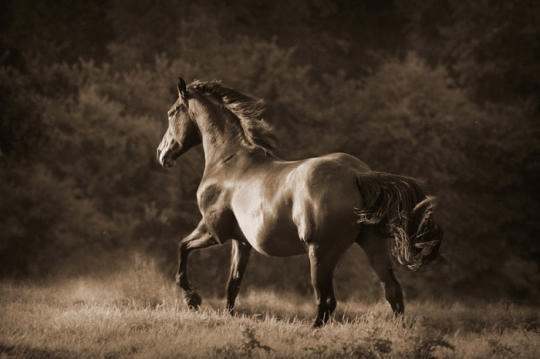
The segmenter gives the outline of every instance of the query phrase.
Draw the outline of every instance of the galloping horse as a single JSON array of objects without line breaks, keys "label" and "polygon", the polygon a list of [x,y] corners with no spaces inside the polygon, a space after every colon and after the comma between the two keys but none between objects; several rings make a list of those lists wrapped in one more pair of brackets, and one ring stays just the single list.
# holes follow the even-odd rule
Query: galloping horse
[{"label": "galloping horse", "polygon": [[296,161],[281,160],[273,154],[273,135],[269,126],[262,118],[263,102],[226,87],[215,81],[203,82],[196,81],[187,86],[181,77],[178,84],[178,98],[168,111],[168,128],[157,150],[157,159],[163,167],[170,168],[178,157],[194,146],[203,143],[205,168],[197,193],[197,199],[202,218],[193,232],[179,242],[178,253],[179,259],[176,283],[184,290],[187,306],[197,309],[202,299],[190,285],[187,272],[188,255],[192,250],[204,248],[232,240],[232,255],[230,273],[227,286],[227,309],[232,312],[252,247],[267,256],[290,256],[307,253],[309,257],[311,277],[317,303],[316,327],[325,324],[336,307],[333,285],[333,273],[339,257],[355,242],[363,248],[373,269],[384,284],[385,296],[396,315],[404,312],[402,289],[393,272],[390,253],[401,263],[414,271],[437,256],[443,233],[432,218],[436,199],[424,195],[417,181],[408,177],[373,171],[364,163],[351,155],[338,153]]}]

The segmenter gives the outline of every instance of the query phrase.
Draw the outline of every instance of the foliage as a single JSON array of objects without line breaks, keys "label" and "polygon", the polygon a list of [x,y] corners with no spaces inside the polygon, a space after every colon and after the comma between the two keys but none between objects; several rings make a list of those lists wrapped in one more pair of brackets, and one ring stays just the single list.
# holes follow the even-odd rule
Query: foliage
[{"label": "foliage", "polygon": [[409,25],[412,30],[409,35],[412,47],[433,62],[442,62],[448,66],[459,84],[469,89],[477,101],[482,102],[486,101],[512,103],[521,99],[529,99],[538,106],[539,88],[539,44],[540,34],[537,26],[540,14],[539,4],[533,1],[523,0],[502,1],[492,0],[477,2],[456,2],[440,0],[420,1],[413,0],[399,4],[400,12],[413,19]]},{"label": "foliage", "polygon": [[[375,169],[423,178],[439,200],[438,219],[445,231],[443,251],[447,259],[424,269],[420,275],[399,272],[408,297],[464,295],[522,298],[534,302],[538,297],[540,245],[536,237],[540,225],[535,219],[540,208],[536,196],[540,182],[537,57],[538,21],[533,21],[538,11],[525,12],[524,2],[489,1],[462,5],[445,1],[366,2],[342,1],[261,2],[259,7],[243,0],[214,5],[185,0],[133,1],[116,0],[111,2],[83,2],[71,8],[63,2],[35,7],[26,1],[9,2],[0,35],[0,258],[2,275],[43,275],[55,270],[74,274],[95,269],[95,260],[135,248],[153,254],[166,274],[173,272],[176,240],[192,229],[199,216],[194,197],[204,163],[200,148],[183,156],[171,172],[159,168],[154,159],[156,146],[166,125],[165,112],[176,95],[174,84],[180,73],[189,81],[217,79],[240,91],[266,100],[266,117],[277,133],[279,155],[290,160],[339,150],[356,155]],[[272,259],[253,255],[246,280],[247,286],[292,290],[303,294],[310,290],[305,259]],[[366,295],[371,301],[382,294],[361,253],[355,249],[345,257],[336,274],[337,290],[341,297]],[[207,293],[221,294],[229,261],[227,247],[204,250],[192,256],[194,278]],[[62,14],[63,26],[55,27],[55,13]],[[74,13],[87,13],[89,17],[80,23]],[[92,31],[77,31],[88,26]]]}]

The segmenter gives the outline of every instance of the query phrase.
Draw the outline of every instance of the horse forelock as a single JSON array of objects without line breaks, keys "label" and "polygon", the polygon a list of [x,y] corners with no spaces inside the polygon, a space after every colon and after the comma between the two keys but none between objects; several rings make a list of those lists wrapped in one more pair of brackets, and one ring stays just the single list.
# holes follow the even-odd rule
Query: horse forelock
[{"label": "horse forelock", "polygon": [[265,107],[264,100],[254,98],[222,85],[220,81],[195,81],[188,86],[188,89],[203,95],[210,96],[217,100],[238,119],[238,122],[242,130],[244,140],[246,145],[251,148],[261,148],[268,153],[272,153],[275,147],[275,136],[271,127],[262,117]]}]

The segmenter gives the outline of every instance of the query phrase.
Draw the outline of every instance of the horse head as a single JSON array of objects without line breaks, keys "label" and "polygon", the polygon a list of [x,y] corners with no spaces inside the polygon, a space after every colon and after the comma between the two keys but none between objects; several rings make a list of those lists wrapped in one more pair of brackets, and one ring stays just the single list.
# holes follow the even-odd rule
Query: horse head
[{"label": "horse head", "polygon": [[176,159],[191,148],[201,142],[201,138],[195,122],[190,114],[189,107],[189,95],[187,90],[185,81],[180,77],[177,87],[178,93],[178,98],[168,111],[168,127],[157,149],[157,160],[162,166],[167,168],[172,167]]}]

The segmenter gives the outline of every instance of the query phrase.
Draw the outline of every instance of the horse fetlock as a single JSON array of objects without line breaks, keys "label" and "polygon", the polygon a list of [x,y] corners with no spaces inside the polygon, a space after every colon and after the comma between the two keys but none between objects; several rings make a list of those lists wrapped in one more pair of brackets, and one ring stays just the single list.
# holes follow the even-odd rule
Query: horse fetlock
[{"label": "horse fetlock", "polygon": [[227,312],[232,316],[235,316],[234,305],[234,304],[227,303],[226,308]]},{"label": "horse fetlock", "polygon": [[390,304],[395,316],[403,315],[404,313],[404,303],[402,298],[388,298],[388,300]]},{"label": "horse fetlock", "polygon": [[325,325],[329,318],[330,314],[327,312],[323,313],[319,312],[312,326],[314,328],[318,328],[323,326],[324,325]]},{"label": "horse fetlock", "polygon": [[176,275],[175,282],[178,287],[187,292],[188,292],[192,291],[188,281],[187,276],[185,273],[180,273]]},{"label": "horse fetlock", "polygon": [[330,318],[332,313],[336,307],[336,303],[335,299],[329,298],[327,300],[323,301],[318,304],[317,313],[317,315],[314,323],[313,326],[315,328],[323,326]]},{"label": "horse fetlock", "polygon": [[328,298],[326,301],[326,303],[327,309],[330,314],[333,313],[337,306],[337,300],[336,302],[335,298]]},{"label": "horse fetlock", "polygon": [[326,323],[330,318],[331,314],[330,310],[327,309],[329,308],[322,309],[324,310],[319,309],[317,316],[313,325],[313,328],[317,328],[322,326],[326,324]]},{"label": "horse fetlock", "polygon": [[193,291],[187,291],[185,294],[185,301],[188,307],[188,308],[196,310],[199,308],[202,302],[202,298],[201,297],[197,292]]}]

